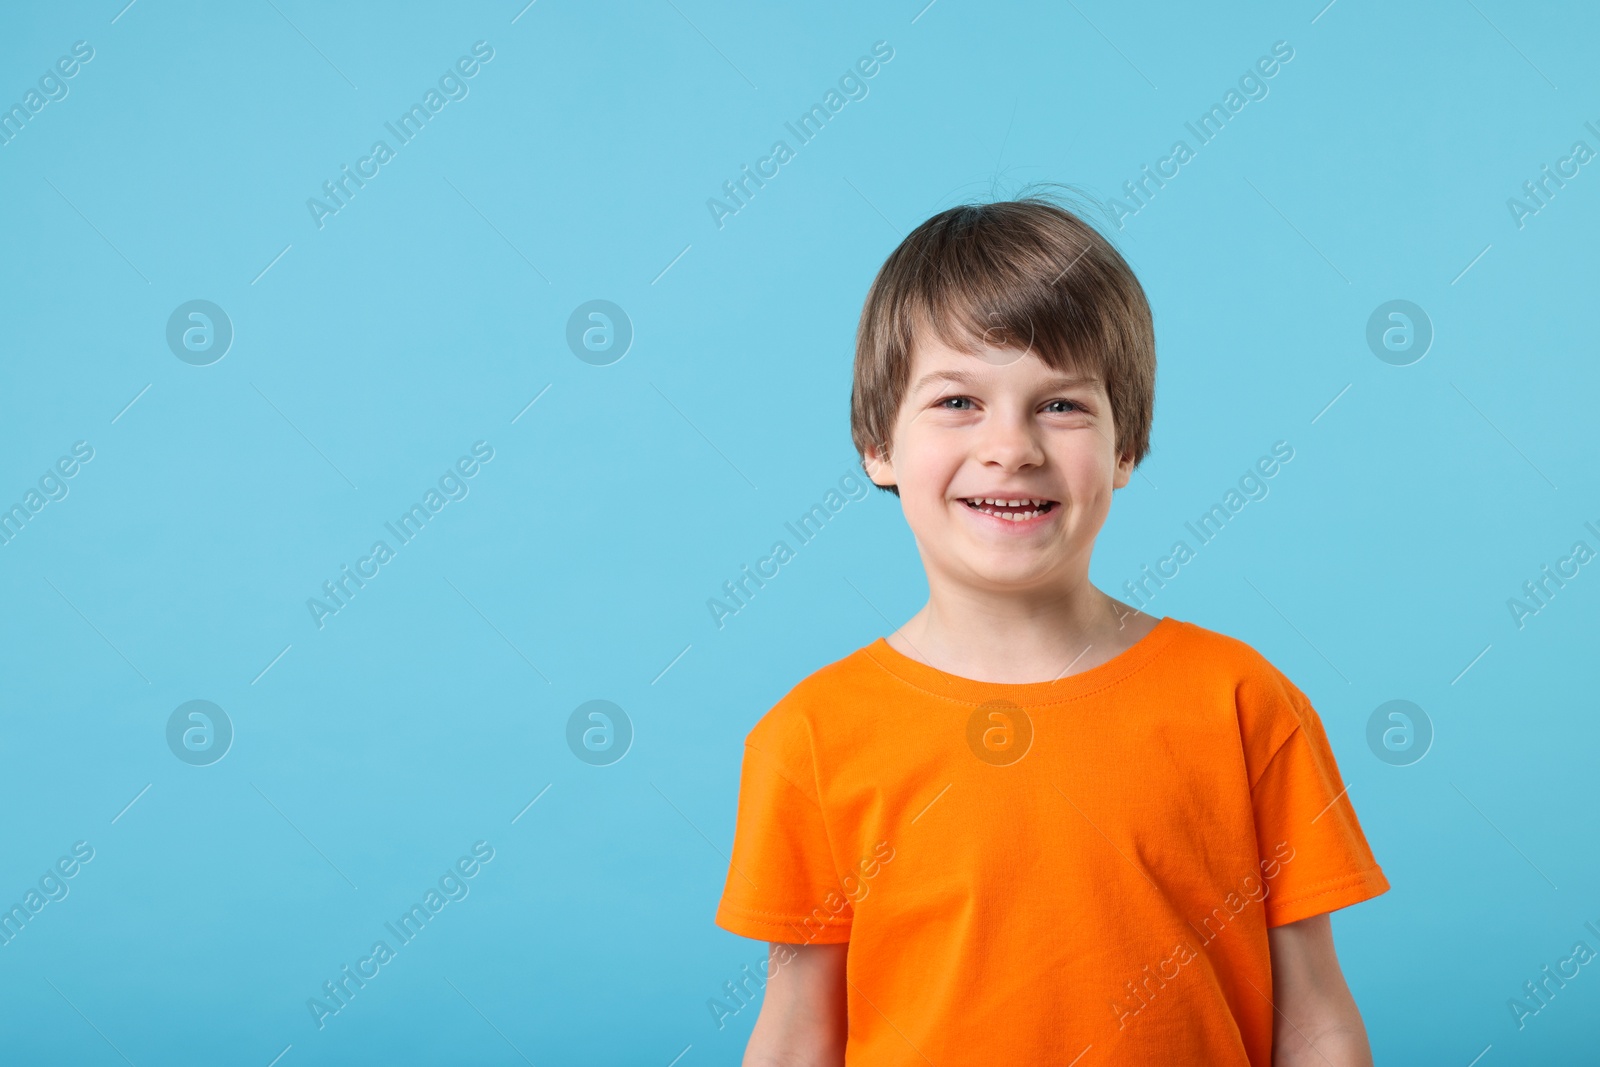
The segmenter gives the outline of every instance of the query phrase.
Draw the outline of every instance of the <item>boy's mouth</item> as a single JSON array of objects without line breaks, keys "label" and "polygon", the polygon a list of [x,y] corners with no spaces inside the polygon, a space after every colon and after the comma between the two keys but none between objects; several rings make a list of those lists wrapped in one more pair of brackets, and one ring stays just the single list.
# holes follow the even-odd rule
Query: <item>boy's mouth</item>
[{"label": "boy's mouth", "polygon": [[1037,518],[1049,512],[1057,505],[1057,501],[1025,497],[1008,499],[1000,498],[958,498],[971,509],[1014,522],[1021,522]]}]

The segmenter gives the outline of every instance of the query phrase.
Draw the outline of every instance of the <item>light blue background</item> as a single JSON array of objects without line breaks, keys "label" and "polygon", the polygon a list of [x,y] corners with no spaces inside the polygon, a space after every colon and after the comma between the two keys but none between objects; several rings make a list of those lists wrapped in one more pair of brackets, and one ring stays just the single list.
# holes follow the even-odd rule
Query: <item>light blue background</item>
[{"label": "light blue background", "polygon": [[[1318,706],[1390,892],[1335,916],[1340,955],[1381,1063],[1578,1064],[1594,1057],[1600,976],[1591,965],[1519,1032],[1506,1002],[1600,921],[1595,795],[1596,577],[1590,564],[1520,630],[1505,603],[1600,523],[1593,316],[1600,165],[1589,165],[1519,230],[1505,202],[1600,123],[1592,9],[1472,2],[1192,5],[834,3],[775,8],[705,2],[406,5],[116,1],[8,8],[0,20],[0,104],[14,102],[79,39],[95,56],[1,152],[0,506],[16,502],[78,439],[96,455],[1,553],[1,904],[16,900],[79,839],[96,855],[0,954],[0,1047],[7,1062],[259,1064],[456,1063],[737,1064],[755,1006],[717,1028],[705,1003],[764,949],[712,925],[731,841],[744,733],[799,678],[899,625],[927,594],[912,542],[893,497],[851,503],[720,632],[705,603],[854,465],[847,420],[853,330],[870,277],[903,234],[936,210],[1047,179],[1113,197],[1280,39],[1296,56],[1116,237],[1149,292],[1161,356],[1153,450],[1101,533],[1091,577],[1115,594],[1280,439],[1296,456],[1150,606],[1251,642]],[[304,604],[479,439],[496,450],[469,489],[319,631]],[[478,839],[496,858],[320,1032],[305,1005]],[[495,58],[321,230],[304,204],[480,39]],[[705,205],[880,39],[895,58],[721,230]],[[175,359],[163,336],[173,308],[200,297],[226,308],[237,336],[221,362],[198,368]],[[1402,368],[1377,360],[1363,338],[1372,309],[1395,297],[1421,304],[1437,332],[1426,358]],[[193,768],[166,748],[166,717],[191,698],[219,703],[238,733],[224,760]],[[1420,763],[1386,766],[1366,746],[1367,716],[1393,697],[1418,702],[1438,734]],[[617,702],[637,732],[620,763],[589,767],[565,745],[567,715],[591,698]],[[636,337],[620,363],[591,367],[565,345],[568,314],[597,297],[626,308]]]}]

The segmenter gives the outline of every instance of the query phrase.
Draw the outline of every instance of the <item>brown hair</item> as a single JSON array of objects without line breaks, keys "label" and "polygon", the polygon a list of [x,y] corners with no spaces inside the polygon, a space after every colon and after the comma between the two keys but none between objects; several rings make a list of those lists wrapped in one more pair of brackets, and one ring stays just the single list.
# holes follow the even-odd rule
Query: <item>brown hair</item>
[{"label": "brown hair", "polygon": [[1093,373],[1106,384],[1119,456],[1131,452],[1136,466],[1149,453],[1156,367],[1152,316],[1144,291],[1126,261],[1100,232],[1044,194],[1035,193],[1015,200],[957,206],[932,216],[908,235],[881,266],[866,297],[857,333],[851,405],[851,432],[858,454],[873,443],[887,455],[894,422],[909,382],[913,342],[919,331],[928,327],[945,344],[969,352],[981,345],[1033,350],[1052,369]]}]

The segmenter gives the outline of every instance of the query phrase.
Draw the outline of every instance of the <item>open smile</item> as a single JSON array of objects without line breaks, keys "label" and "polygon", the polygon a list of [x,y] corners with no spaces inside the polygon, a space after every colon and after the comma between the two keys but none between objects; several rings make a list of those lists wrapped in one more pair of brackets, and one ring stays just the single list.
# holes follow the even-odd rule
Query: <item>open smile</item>
[{"label": "open smile", "polygon": [[1056,508],[1058,502],[1039,498],[1020,498],[1010,499],[988,498],[959,498],[970,510],[991,516],[1013,524],[1026,523],[1040,519]]}]

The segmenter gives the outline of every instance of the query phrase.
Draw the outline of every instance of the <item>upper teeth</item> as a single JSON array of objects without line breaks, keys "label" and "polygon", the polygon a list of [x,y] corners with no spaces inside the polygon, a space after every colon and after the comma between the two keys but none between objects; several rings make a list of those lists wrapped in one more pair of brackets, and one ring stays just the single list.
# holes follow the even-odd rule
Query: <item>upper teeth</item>
[{"label": "upper teeth", "polygon": [[1027,505],[1041,506],[1047,502],[1041,499],[1006,500],[994,498],[972,498],[974,502],[993,505],[1018,507]]}]

